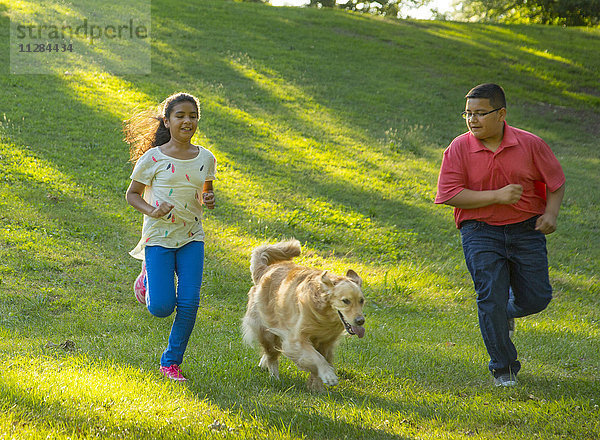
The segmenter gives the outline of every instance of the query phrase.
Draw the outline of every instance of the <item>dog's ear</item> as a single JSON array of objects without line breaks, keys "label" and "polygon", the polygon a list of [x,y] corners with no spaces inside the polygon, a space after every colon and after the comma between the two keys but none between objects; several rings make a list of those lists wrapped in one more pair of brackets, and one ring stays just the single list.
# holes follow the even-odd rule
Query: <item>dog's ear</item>
[{"label": "dog's ear", "polygon": [[348,278],[355,283],[360,287],[362,287],[362,280],[358,274],[351,269],[349,269],[346,274],[347,279]]},{"label": "dog's ear", "polygon": [[328,288],[332,288],[334,287],[334,283],[331,279],[328,274],[328,271],[324,271],[321,277],[321,281],[324,286]]}]

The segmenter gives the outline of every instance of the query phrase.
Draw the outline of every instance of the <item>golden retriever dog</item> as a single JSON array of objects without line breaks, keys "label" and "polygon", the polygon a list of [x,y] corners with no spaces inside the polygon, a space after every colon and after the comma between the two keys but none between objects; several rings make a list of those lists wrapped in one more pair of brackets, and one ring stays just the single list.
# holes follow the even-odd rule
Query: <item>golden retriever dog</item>
[{"label": "golden retriever dog", "polygon": [[254,249],[252,253],[250,268],[254,285],[249,291],[247,310],[242,323],[244,340],[251,345],[258,341],[262,349],[262,357],[258,366],[269,371],[272,376],[279,378],[278,358],[281,352],[301,369],[309,372],[308,388],[317,391],[324,391],[324,385],[337,385],[338,379],[332,366],[335,345],[344,331],[361,338],[365,335],[363,308],[365,301],[361,288],[362,280],[353,270],[348,270],[345,276],[339,276],[326,271],[303,267],[292,262],[292,258],[300,255],[301,247],[297,239],[269,245],[263,245]]}]

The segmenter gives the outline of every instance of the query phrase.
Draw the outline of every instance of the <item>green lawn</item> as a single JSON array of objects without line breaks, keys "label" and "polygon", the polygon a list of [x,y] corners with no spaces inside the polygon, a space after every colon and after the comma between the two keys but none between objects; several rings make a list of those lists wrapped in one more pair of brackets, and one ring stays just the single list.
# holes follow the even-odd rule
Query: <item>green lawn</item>
[{"label": "green lawn", "polygon": [[[600,227],[600,152],[600,56],[600,29],[464,24],[448,22],[392,21],[339,11],[285,8],[220,0],[152,1],[152,74],[118,76],[90,67],[51,75],[9,75],[9,5],[33,6],[34,0],[0,0],[0,299],[0,438],[105,438],[460,439],[591,439],[600,437]],[[547,238],[555,299],[544,313],[518,320],[516,341],[523,367],[518,388],[496,390],[487,369],[488,358],[479,333],[474,295],[450,208],[433,205],[441,152],[463,130],[464,94],[475,84],[490,81],[501,83],[507,92],[509,123],[542,136],[552,147],[567,174],[567,190],[556,233]],[[196,141],[212,151],[218,159],[217,209],[206,214],[207,250],[200,311],[183,367],[190,380],[185,387],[162,380],[156,368],[173,318],[156,319],[136,303],[131,287],[140,265],[126,253],[137,243],[142,217],[123,200],[131,168],[119,127],[135,107],[153,105],[180,89],[197,95],[203,106]],[[310,394],[305,387],[306,374],[283,360],[279,382],[258,369],[259,352],[243,344],[239,327],[250,285],[249,256],[254,245],[293,236],[304,244],[300,263],[341,272],[353,267],[363,278],[368,303],[365,339],[346,338],[339,344],[335,364],[341,383],[324,394]]]}]

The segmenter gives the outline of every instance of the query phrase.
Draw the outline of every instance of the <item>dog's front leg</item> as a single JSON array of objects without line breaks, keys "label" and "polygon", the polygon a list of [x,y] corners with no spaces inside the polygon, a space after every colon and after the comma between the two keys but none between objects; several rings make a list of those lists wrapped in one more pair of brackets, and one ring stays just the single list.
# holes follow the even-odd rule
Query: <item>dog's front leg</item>
[{"label": "dog's front leg", "polygon": [[[338,379],[332,367],[329,363],[308,341],[294,340],[288,340],[283,343],[282,349],[283,353],[301,369],[308,371],[315,376],[326,385],[333,386],[338,384]],[[314,379],[308,382],[314,383]]]}]

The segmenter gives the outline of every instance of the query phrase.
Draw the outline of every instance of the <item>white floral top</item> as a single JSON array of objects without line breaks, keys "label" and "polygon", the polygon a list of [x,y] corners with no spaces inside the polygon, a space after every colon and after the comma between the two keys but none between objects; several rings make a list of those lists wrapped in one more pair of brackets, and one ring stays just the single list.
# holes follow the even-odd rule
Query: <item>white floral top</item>
[{"label": "white floral top", "polygon": [[144,215],[142,236],[138,244],[129,254],[138,259],[144,259],[144,250],[145,246],[157,245],[168,248],[178,248],[192,241],[204,241],[204,232],[202,226],[202,210],[201,199],[204,182],[215,180],[216,166],[216,159],[212,153],[203,147],[199,147],[199,154],[193,159],[177,159],[166,155],[161,152],[159,147],[154,147],[141,156],[136,163],[130,178],[145,185],[144,200],[153,206],[157,206],[162,202],[168,202],[175,207],[166,216],[157,219]]}]

